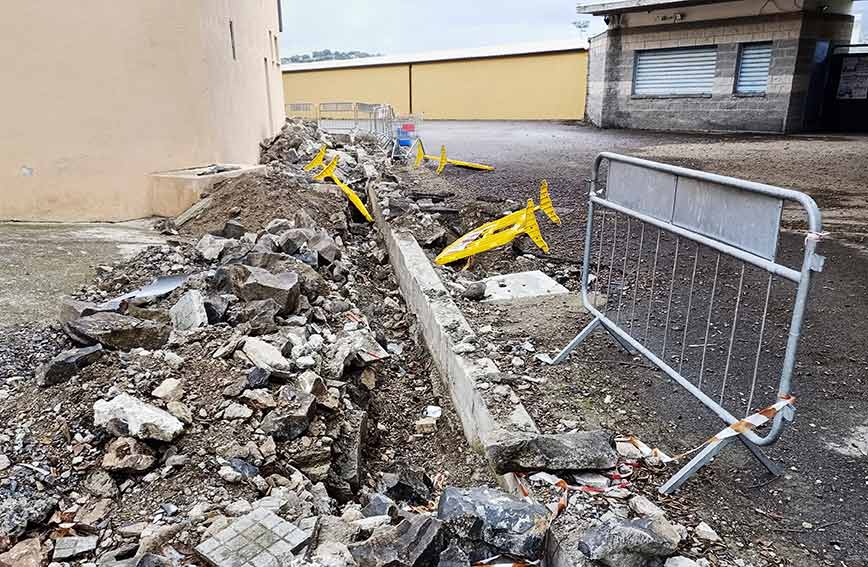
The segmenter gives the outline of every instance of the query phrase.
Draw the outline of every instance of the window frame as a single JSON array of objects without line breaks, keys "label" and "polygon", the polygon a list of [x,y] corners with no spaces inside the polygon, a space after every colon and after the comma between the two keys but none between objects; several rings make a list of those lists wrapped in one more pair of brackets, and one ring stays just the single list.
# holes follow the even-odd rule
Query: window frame
[{"label": "window frame", "polygon": [[[732,95],[739,97],[762,97],[767,96],[772,67],[774,60],[774,43],[771,39],[765,41],[747,42],[738,44],[738,53],[733,80]],[[745,49],[757,46],[769,46],[769,55],[766,84],[763,91],[739,91],[739,77]]]}]

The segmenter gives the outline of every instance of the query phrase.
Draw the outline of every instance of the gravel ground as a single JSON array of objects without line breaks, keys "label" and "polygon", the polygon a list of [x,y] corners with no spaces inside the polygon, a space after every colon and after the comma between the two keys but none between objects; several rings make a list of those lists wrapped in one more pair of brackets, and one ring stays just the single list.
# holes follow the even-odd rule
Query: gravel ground
[{"label": "gravel ground", "polygon": [[[585,191],[582,180],[588,176],[593,158],[599,151],[614,151],[805,190],[819,202],[832,235],[821,244],[827,259],[826,270],[815,279],[794,381],[798,412],[796,421],[767,453],[787,468],[785,477],[771,478],[742,447],[729,448],[675,497],[680,507],[719,528],[729,541],[753,550],[775,565],[864,565],[868,512],[865,377],[868,366],[864,345],[868,313],[865,297],[868,259],[863,247],[866,230],[868,140],[856,137],[719,136],[600,130],[569,124],[468,123],[426,123],[424,133],[429,152],[444,142],[451,158],[496,164],[496,172],[482,173],[450,168],[429,186],[456,193],[448,204],[462,208],[468,217],[445,222],[465,229],[493,217],[478,212],[487,206],[490,215],[537,195],[539,179],[548,178],[555,206],[564,222],[559,228],[540,217],[541,232],[553,249],[548,261],[520,258],[508,249],[490,253],[476,260],[471,274],[539,268],[554,275],[563,274],[563,263],[574,265],[581,257],[585,220]],[[577,349],[565,365],[549,368],[531,359],[525,373],[547,380],[522,391],[523,402],[544,430],[563,430],[563,420],[606,425],[674,453],[697,445],[722,426],[699,403],[640,359],[621,352],[605,334],[598,333]],[[545,309],[524,307],[515,313],[485,308],[475,316],[477,325],[492,324],[500,342],[515,344],[530,338],[538,351],[555,352],[590,319],[574,302]],[[801,236],[784,233],[779,254],[791,266],[801,254]],[[785,311],[770,313],[769,337],[779,341],[786,336]],[[736,344],[736,368],[751,361],[755,346]],[[728,323],[721,318],[712,337],[719,342],[728,340]],[[757,296],[766,286],[748,274],[746,290]],[[784,227],[797,229],[802,226],[792,211],[785,211]],[[764,358],[760,369],[774,372],[774,353]],[[744,385],[728,388],[733,397],[747,397]],[[738,280],[727,279],[723,288],[732,293]],[[533,245],[522,241],[521,248],[532,252]]]}]

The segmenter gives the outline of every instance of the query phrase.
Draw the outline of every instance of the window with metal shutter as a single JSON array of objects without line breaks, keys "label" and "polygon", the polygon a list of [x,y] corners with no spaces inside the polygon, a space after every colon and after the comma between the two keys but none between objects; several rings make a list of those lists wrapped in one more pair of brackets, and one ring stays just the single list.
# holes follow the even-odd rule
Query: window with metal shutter
[{"label": "window with metal shutter", "polygon": [[735,92],[742,94],[752,94],[765,93],[767,89],[772,50],[772,43],[759,43],[742,45],[737,73]]},{"label": "window with metal shutter", "polygon": [[716,70],[717,48],[713,47],[683,48],[642,51],[636,52],[633,91],[635,95],[676,95],[711,94]]}]

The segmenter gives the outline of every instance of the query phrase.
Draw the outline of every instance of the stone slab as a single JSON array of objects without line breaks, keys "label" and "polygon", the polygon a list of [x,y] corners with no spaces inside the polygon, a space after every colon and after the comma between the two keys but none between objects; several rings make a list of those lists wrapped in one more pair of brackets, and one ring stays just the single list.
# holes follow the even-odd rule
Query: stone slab
[{"label": "stone slab", "polygon": [[209,564],[215,567],[281,567],[289,564],[300,549],[308,543],[310,534],[264,508],[258,508],[235,521],[226,528],[203,542],[195,548],[196,553]]},{"label": "stone slab", "polygon": [[554,295],[561,295],[569,293],[569,290],[544,273],[538,270],[531,271],[498,275],[483,280],[486,284],[486,295],[482,302],[491,303],[497,303],[532,300],[536,298]]}]

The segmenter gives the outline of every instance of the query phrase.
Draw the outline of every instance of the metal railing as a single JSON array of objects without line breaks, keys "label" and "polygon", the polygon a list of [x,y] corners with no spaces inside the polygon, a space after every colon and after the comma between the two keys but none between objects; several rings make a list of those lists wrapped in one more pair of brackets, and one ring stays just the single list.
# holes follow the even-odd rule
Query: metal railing
[{"label": "metal railing", "polygon": [[308,120],[316,120],[317,116],[316,106],[312,103],[291,103],[285,105],[285,113],[288,118],[300,118]]},{"label": "metal railing", "polygon": [[[797,350],[807,302],[812,271],[821,271],[824,258],[815,252],[822,229],[819,209],[809,196],[801,192],[606,152],[596,156],[591,177],[581,285],[583,304],[594,318],[551,362],[557,364],[598,327],[602,327],[628,351],[637,351],[730,426],[768,404],[757,403],[790,398]],[[764,436],[748,426],[732,437],[704,445],[694,458],[659,489],[670,494],[729,443],[739,438],[772,474],[782,471],[758,449],[775,443],[793,414],[793,406],[787,405],[775,415]],[[802,206],[808,226],[799,268],[790,267],[777,259],[781,213],[785,201]],[[589,289],[593,265],[595,264],[594,297]],[[604,163],[608,166],[604,181],[600,171]]]}]

